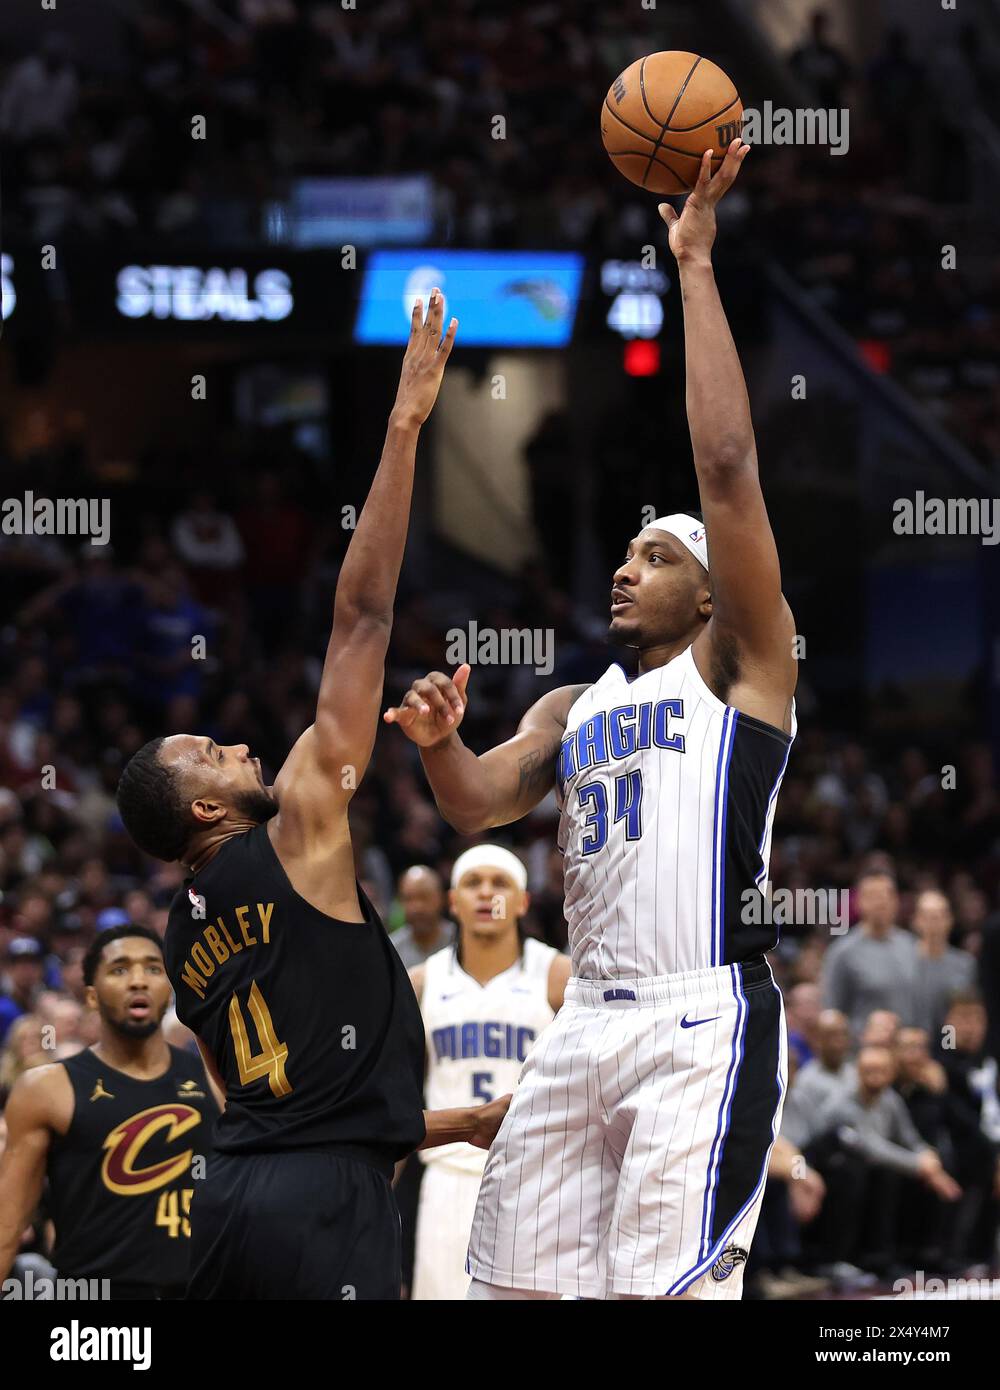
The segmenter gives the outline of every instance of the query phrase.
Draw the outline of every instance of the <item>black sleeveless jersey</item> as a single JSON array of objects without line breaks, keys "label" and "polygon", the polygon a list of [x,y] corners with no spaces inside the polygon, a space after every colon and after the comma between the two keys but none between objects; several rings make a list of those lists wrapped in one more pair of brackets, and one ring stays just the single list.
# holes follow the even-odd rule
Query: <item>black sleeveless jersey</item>
[{"label": "black sleeveless jersey", "polygon": [[61,1274],[150,1285],[183,1285],[187,1279],[190,1229],[188,1215],[200,1159],[209,1162],[212,1126],[219,1112],[208,1085],[200,1057],[172,1047],[170,1067],[159,1079],[139,1080],[105,1064],[89,1048],[63,1062],[74,1091],[73,1117],[66,1135],[53,1137],[47,1159],[48,1206],[57,1235],[51,1261]]},{"label": "black sleeveless jersey", "polygon": [[184,884],[172,903],[163,947],[167,970],[175,991],[178,1017],[206,1044],[225,1082],[227,1103],[214,1135],[217,1149],[231,1153],[327,1147],[351,1151],[384,1169],[419,1145],[425,1133],[422,1111],[424,1032],[419,1007],[404,968],[371,903],[358,885],[363,922],[336,921],[309,904],[293,889],[271,843],[265,823],[224,843],[214,859]]}]

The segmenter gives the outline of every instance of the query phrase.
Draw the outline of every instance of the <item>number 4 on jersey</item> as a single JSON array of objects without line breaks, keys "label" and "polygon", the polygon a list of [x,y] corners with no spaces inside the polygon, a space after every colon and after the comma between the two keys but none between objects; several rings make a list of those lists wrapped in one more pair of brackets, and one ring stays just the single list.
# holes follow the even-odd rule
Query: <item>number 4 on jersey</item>
[{"label": "number 4 on jersey", "polygon": [[[580,787],[578,793],[581,805],[590,807],[583,824],[590,828],[582,837],[581,845],[583,854],[595,853],[606,845],[608,836],[608,804],[607,789],[603,783],[595,782]],[[642,774],[638,769],[616,777],[613,823],[625,821],[625,838],[630,841],[639,839],[641,835]]]},{"label": "number 4 on jersey", "polygon": [[289,1094],[293,1089],[286,1076],[285,1067],[288,1056],[288,1047],[276,1039],[272,1017],[254,980],[248,999],[248,1006],[261,1046],[261,1052],[253,1054],[246,1026],[237,996],[233,994],[229,1006],[229,1019],[241,1084],[246,1085],[266,1075],[273,1094],[279,1098]]}]

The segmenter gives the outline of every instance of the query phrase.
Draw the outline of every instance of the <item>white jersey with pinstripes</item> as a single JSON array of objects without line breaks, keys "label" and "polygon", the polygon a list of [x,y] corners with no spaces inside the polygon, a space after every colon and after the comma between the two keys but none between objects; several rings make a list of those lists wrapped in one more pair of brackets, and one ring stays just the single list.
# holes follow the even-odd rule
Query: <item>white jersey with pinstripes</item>
[{"label": "white jersey with pinstripes", "polygon": [[[555,1016],[548,999],[548,978],[556,949],[530,937],[524,941],[519,961],[482,984],[465,972],[458,961],[454,944],[434,953],[425,962],[421,1004],[427,1047],[426,1103],[429,1109],[450,1109],[488,1102],[514,1089],[522,1067],[535,1040]],[[443,1163],[481,1174],[487,1152],[462,1142],[419,1151],[425,1164]]]},{"label": "white jersey with pinstripes", "polygon": [[700,676],[690,647],[666,664],[630,680],[617,663],[575,701],[569,712],[557,768],[557,796],[561,813],[558,842],[564,856],[565,908],[575,978],[620,980],[659,977],[751,960],[775,944],[764,899],[775,805],[796,727],[793,708],[791,736],[743,714],[719,699]]}]

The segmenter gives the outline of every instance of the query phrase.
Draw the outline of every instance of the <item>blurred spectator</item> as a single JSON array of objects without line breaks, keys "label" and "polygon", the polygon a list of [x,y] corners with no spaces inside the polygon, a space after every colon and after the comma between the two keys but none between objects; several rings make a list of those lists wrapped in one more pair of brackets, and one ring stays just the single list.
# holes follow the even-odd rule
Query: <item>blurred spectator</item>
[{"label": "blurred spectator", "polygon": [[27,1070],[47,1063],[53,1059],[43,1048],[42,1022],[32,1014],[22,1014],[12,1023],[0,1048],[0,1105],[4,1105],[15,1082]]},{"label": "blurred spectator", "polygon": [[400,876],[398,887],[398,894],[405,920],[403,925],[390,936],[407,970],[424,963],[431,954],[451,944],[455,938],[455,924],[444,916],[445,897],[440,876],[433,870],[424,865],[415,865]]},{"label": "blurred spectator", "polygon": [[46,35],[37,55],[29,55],[14,66],[7,77],[0,102],[0,132],[13,146],[45,138],[61,139],[67,136],[79,99],[79,80],[71,56],[69,39],[65,33],[57,31]]},{"label": "blurred spectator", "polygon": [[828,1104],[854,1084],[856,1077],[854,1066],[849,1060],[851,1040],[847,1018],[837,1010],[827,1008],[818,1015],[815,1032],[816,1055],[799,1069],[789,1087],[781,1122],[781,1134],[799,1149],[805,1149],[820,1134],[819,1121]]},{"label": "blurred spectator", "polygon": [[857,1056],[857,1083],[831,1099],[821,1114],[819,1125],[833,1141],[817,1165],[827,1184],[828,1193],[825,1213],[829,1218],[828,1235],[834,1264],[846,1263],[890,1278],[897,1266],[897,1219],[903,1179],[920,1180],[943,1200],[955,1201],[961,1189],[945,1170],[937,1153],[923,1142],[900,1095],[892,1089],[896,1063],[890,1050],[882,1047],[866,1047]]},{"label": "blurred spectator", "polygon": [[235,581],[245,558],[243,542],[233,518],[219,510],[210,494],[198,492],[192,500],[191,508],[177,515],[171,529],[171,536],[175,550],[187,569],[196,591],[208,601],[224,597],[230,592],[231,586],[226,580]]},{"label": "blurred spectator", "polygon": [[829,17],[825,11],[818,10],[811,16],[809,37],[791,55],[790,66],[809,91],[819,106],[829,109],[840,108],[843,104],[845,87],[850,75],[850,66],[841,50],[829,41]]},{"label": "blurred spectator", "polygon": [[936,890],[928,890],[918,895],[912,919],[913,930],[918,940],[914,1011],[911,1022],[937,1040],[952,996],[957,993],[967,992],[975,986],[976,960],[968,953],[948,945],[952,924],[952,913],[947,897]]},{"label": "blurred spectator", "polygon": [[948,1251],[957,1268],[969,1262],[990,1265],[993,1255],[990,1233],[996,1229],[996,1202],[1000,1192],[1000,1096],[997,1059],[986,1052],[986,1012],[981,1000],[974,994],[956,996],[947,1012],[946,1025],[954,1037],[946,1036],[941,1058],[947,1077],[947,1114],[955,1174],[964,1189]]},{"label": "blurred spectator", "polygon": [[859,920],[850,930],[831,945],[823,965],[822,988],[824,1005],[847,1014],[853,1033],[859,1037],[870,1011],[882,1009],[891,1010],[904,1022],[912,1023],[916,1006],[915,989],[917,950],[912,935],[895,925],[899,900],[895,880],[888,871],[867,872],[855,883]]},{"label": "blurred spectator", "polygon": [[868,1015],[858,1039],[858,1047],[882,1047],[893,1051],[897,1048],[900,1025],[899,1016],[888,1009],[875,1009]]},{"label": "blurred spectator", "polygon": [[816,1026],[820,1010],[820,990],[815,984],[803,982],[794,986],[788,993],[785,1000],[788,1048],[790,1056],[796,1068],[808,1062],[813,1054]]},{"label": "blurred spectator", "polygon": [[0,1045],[2,1045],[8,1031],[16,1020],[32,1010],[44,980],[44,951],[37,939],[26,937],[16,937],[8,944],[3,975],[3,991],[0,995]]}]

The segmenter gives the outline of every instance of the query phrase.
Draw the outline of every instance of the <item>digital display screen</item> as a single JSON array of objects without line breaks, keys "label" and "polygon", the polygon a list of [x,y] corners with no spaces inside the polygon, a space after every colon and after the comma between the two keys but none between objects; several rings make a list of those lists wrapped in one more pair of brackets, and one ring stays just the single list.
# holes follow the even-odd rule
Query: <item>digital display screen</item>
[{"label": "digital display screen", "polygon": [[459,319],[460,342],[466,346],[557,348],[565,346],[572,334],[583,274],[583,257],[575,253],[454,251],[422,248],[413,250],[378,250],[367,258],[354,336],[357,343],[371,345],[395,345],[407,342],[413,303],[419,295],[426,303],[432,288],[439,285],[445,298],[445,325],[453,315]]}]

